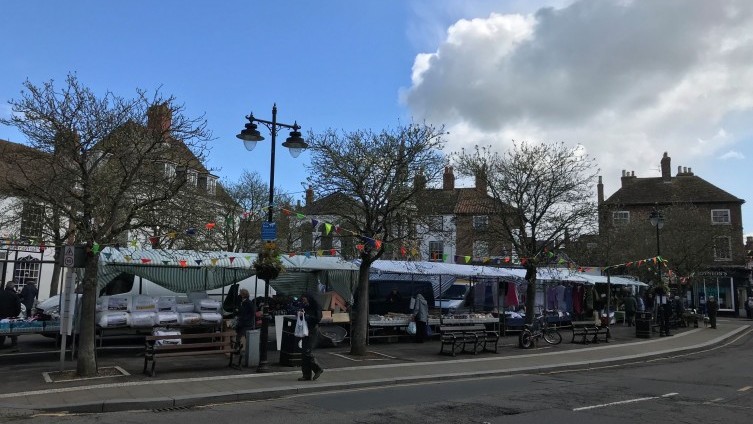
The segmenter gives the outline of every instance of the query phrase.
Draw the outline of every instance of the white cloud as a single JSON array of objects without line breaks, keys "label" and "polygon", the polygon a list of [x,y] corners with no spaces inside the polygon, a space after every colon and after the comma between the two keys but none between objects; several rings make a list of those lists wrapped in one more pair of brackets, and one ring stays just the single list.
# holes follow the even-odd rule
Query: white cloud
[{"label": "white cloud", "polygon": [[541,8],[532,14],[490,13],[483,18],[461,19],[452,24],[436,50],[416,56],[411,87],[402,90],[401,98],[416,118],[445,125],[450,132],[448,148],[451,152],[478,144],[509,148],[511,139],[534,141],[561,141],[573,145],[580,143],[599,162],[608,193],[617,188],[621,169],[632,170],[640,177],[659,176],[659,160],[666,150],[674,162],[699,167],[753,137],[749,124],[753,117],[753,35],[753,2],[746,0],[707,1],[703,0],[581,0],[560,8]]},{"label": "white cloud", "polygon": [[745,159],[745,156],[741,153],[740,152],[731,150],[727,152],[720,156],[719,155],[719,159],[725,160],[730,159]]}]

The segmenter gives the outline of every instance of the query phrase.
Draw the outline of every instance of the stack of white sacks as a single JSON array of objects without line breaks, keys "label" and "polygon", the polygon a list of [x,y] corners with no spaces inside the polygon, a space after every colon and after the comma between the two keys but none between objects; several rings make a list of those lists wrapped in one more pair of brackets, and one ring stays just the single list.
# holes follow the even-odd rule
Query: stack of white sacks
[{"label": "stack of white sacks", "polygon": [[107,328],[118,327],[135,327],[174,326],[207,325],[218,324],[223,320],[220,311],[221,305],[219,301],[213,299],[182,296],[167,296],[153,297],[146,295],[127,295],[125,296],[102,296],[97,299],[97,309],[96,321],[98,326]]}]

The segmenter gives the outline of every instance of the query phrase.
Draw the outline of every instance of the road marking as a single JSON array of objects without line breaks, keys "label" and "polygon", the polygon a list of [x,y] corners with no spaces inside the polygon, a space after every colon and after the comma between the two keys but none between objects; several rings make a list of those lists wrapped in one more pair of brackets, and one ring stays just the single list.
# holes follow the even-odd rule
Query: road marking
[{"label": "road marking", "polygon": [[627,400],[608,403],[575,408],[572,411],[580,411],[601,408],[611,406],[633,403],[643,401],[660,399],[678,395],[678,393],[670,393],[659,396],[647,397]]},{"label": "road marking", "polygon": [[713,399],[709,402],[719,402],[724,400],[724,398],[716,398],[714,399]]},{"label": "road marking", "polygon": [[741,392],[749,390],[752,388],[753,388],[753,386],[746,386],[738,390],[739,391]]}]

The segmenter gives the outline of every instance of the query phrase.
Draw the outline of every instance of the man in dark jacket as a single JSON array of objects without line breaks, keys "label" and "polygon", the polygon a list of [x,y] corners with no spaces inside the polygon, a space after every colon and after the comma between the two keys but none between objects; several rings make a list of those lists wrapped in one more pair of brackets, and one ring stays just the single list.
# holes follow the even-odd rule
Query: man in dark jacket
[{"label": "man in dark jacket", "polygon": [[[0,319],[11,318],[15,318],[19,316],[21,311],[21,301],[14,288],[14,283],[11,281],[6,283],[5,287],[0,292]],[[17,345],[17,336],[10,336],[11,342],[11,347],[15,348]],[[5,336],[0,336],[0,347],[4,346]]]},{"label": "man in dark jacket", "polygon": [[709,316],[710,326],[712,329],[716,329],[717,317],[718,310],[719,308],[718,303],[714,297],[715,296],[709,296],[706,306],[707,311]]},{"label": "man in dark jacket", "polygon": [[632,293],[628,293],[627,297],[624,299],[624,303],[625,319],[628,326],[632,326],[633,325],[636,312],[637,308],[637,301]]},{"label": "man in dark jacket", "polygon": [[38,294],[38,291],[34,282],[27,282],[24,286],[20,294],[21,301],[24,305],[26,309],[26,318],[31,318],[32,316],[34,304]]},{"label": "man in dark jacket", "polygon": [[322,313],[321,308],[316,300],[315,296],[311,294],[304,294],[300,299],[303,305],[302,312],[308,328],[308,336],[302,338],[302,377],[297,380],[302,381],[317,380],[324,370],[318,363],[313,352],[316,346],[318,339],[318,325],[321,319]]},{"label": "man in dark jacket", "polygon": [[236,340],[239,342],[243,342],[244,349],[248,349],[248,342],[245,338],[247,330],[255,329],[256,317],[256,302],[250,299],[250,295],[247,289],[241,289],[238,294],[240,299],[240,303],[236,319],[236,334],[237,332]]}]

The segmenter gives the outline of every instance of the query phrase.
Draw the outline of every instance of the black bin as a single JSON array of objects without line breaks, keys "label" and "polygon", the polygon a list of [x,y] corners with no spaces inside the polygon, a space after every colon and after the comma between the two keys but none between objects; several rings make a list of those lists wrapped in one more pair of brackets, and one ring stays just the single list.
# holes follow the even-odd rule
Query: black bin
[{"label": "black bin", "polygon": [[287,366],[300,366],[302,362],[302,351],[300,343],[301,339],[297,338],[294,334],[296,323],[296,317],[283,317],[281,345],[279,360],[280,365]]},{"label": "black bin", "polygon": [[651,338],[651,326],[652,314],[649,312],[637,312],[635,318],[636,337],[641,338]]}]

